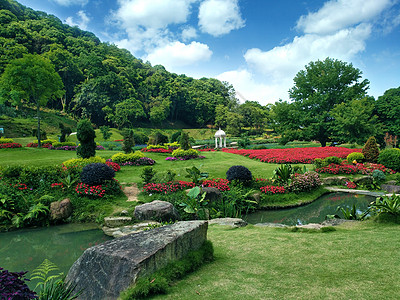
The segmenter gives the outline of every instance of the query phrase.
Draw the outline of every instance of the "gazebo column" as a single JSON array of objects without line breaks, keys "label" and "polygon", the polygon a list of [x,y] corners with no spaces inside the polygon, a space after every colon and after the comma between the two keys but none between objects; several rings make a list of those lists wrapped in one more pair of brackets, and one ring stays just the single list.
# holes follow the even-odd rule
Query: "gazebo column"
[{"label": "gazebo column", "polygon": [[222,137],[220,137],[220,148],[222,148]]},{"label": "gazebo column", "polygon": [[215,148],[218,148],[218,139],[219,138],[215,137]]},{"label": "gazebo column", "polygon": [[224,148],[226,148],[226,137],[224,137]]}]

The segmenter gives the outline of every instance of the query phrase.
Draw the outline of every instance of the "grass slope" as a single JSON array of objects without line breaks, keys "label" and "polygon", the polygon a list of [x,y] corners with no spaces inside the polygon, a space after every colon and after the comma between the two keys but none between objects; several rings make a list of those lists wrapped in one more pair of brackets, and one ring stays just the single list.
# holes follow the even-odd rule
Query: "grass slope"
[{"label": "grass slope", "polygon": [[369,222],[341,225],[335,232],[319,233],[291,232],[287,229],[265,228],[249,226],[244,228],[234,229],[214,225],[209,227],[208,238],[213,242],[215,253],[215,261],[179,282],[171,288],[168,295],[156,297],[152,299],[313,299],[397,299],[400,292],[400,273],[396,271],[400,269],[400,262],[397,258],[400,254],[400,227],[396,225],[385,225]]}]

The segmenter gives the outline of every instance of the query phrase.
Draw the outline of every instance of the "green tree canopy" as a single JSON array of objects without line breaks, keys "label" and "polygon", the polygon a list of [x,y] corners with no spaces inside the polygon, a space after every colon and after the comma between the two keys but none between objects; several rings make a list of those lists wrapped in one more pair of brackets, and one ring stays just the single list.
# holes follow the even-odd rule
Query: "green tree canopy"
[{"label": "green tree canopy", "polygon": [[6,66],[5,70],[0,79],[0,102],[11,101],[14,105],[18,105],[24,102],[35,105],[37,109],[38,125],[38,133],[39,147],[41,146],[40,139],[40,107],[47,104],[48,101],[53,97],[61,97],[64,93],[62,80],[55,70],[51,62],[47,59],[39,55],[26,54],[21,58],[13,60]]},{"label": "green tree canopy", "polygon": [[384,125],[384,129],[391,134],[394,135],[400,136],[400,87],[394,88],[385,91],[384,95],[380,96],[376,102],[376,108],[378,116],[380,120]]},{"label": "green tree canopy", "polygon": [[[289,105],[279,107],[281,112],[284,107],[288,114],[297,114],[296,118],[279,118],[277,126],[285,129],[282,133],[284,138],[291,140],[299,137],[306,140],[316,140],[320,142],[323,147],[332,139],[334,118],[331,113],[332,109],[337,105],[343,103],[348,103],[353,100],[360,99],[366,96],[366,92],[369,87],[369,81],[366,79],[360,81],[362,77],[362,72],[350,64],[327,57],[324,61],[311,62],[302,70],[298,72],[294,79],[294,86],[289,91],[290,98],[294,101]],[[295,122],[290,125],[289,122]]]}]

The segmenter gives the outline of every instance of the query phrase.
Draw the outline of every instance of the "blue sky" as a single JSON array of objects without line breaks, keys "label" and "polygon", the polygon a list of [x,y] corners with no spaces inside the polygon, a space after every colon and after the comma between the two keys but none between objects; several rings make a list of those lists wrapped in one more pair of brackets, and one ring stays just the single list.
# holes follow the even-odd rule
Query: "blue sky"
[{"label": "blue sky", "polygon": [[155,65],[162,64],[169,71],[194,77],[213,77],[232,83],[240,100],[255,100],[264,105],[279,100],[289,100],[288,91],[293,85],[293,77],[310,62],[329,57],[351,63],[363,72],[363,77],[371,80],[369,94],[377,98],[387,89],[400,87],[400,0],[282,0],[276,1],[266,0],[66,0],[19,0],[23,5],[55,15],[65,23],[93,32],[103,41],[112,43],[131,51],[133,55]]}]

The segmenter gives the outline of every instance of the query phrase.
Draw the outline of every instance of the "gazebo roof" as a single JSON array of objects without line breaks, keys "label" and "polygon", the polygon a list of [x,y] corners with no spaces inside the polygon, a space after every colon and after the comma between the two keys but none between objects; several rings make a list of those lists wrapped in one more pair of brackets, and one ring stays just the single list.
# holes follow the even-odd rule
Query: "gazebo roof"
[{"label": "gazebo roof", "polygon": [[226,137],[226,133],[224,131],[219,128],[219,130],[215,133],[215,137],[217,138],[222,137]]}]

